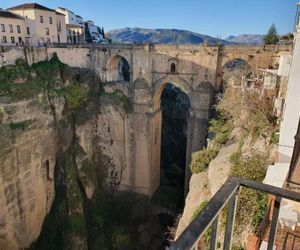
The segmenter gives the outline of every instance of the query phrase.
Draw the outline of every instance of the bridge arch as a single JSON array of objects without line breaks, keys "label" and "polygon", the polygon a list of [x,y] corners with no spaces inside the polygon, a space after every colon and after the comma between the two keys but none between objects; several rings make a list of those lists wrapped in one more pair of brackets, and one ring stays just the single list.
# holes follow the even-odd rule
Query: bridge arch
[{"label": "bridge arch", "polygon": [[161,96],[164,89],[167,85],[168,83],[172,84],[180,89],[185,93],[187,94],[191,102],[191,95],[193,91],[193,89],[190,83],[189,83],[184,79],[176,75],[171,74],[173,75],[168,75],[159,79],[153,84],[154,88],[153,104],[154,110],[156,110],[160,109],[161,100]]},{"label": "bridge arch", "polygon": [[226,86],[230,86],[235,87],[241,86],[242,84],[246,84],[245,79],[250,77],[252,74],[252,70],[248,60],[242,57],[237,57],[229,60],[223,63],[222,70],[222,89],[226,88]]},{"label": "bridge arch", "polygon": [[107,81],[112,82],[130,82],[131,80],[131,68],[129,63],[127,59],[123,56],[117,54],[117,55],[112,56],[108,61],[106,65],[106,77]]}]

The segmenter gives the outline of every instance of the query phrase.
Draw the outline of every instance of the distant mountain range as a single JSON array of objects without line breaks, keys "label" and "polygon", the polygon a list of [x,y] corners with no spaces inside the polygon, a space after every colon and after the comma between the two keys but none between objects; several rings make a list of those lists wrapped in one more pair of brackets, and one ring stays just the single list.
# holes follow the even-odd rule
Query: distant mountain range
[{"label": "distant mountain range", "polygon": [[138,43],[144,43],[151,42],[149,43],[172,44],[197,44],[202,43],[206,41],[211,44],[221,43],[224,44],[260,44],[262,40],[263,35],[249,35],[231,36],[226,39],[221,40],[217,38],[189,31],[184,30],[172,29],[154,29],[132,28],[124,28],[110,31],[109,35],[112,40],[116,42],[129,43],[137,42]]},{"label": "distant mountain range", "polygon": [[264,35],[245,34],[240,35],[236,36],[230,36],[224,40],[231,42],[241,44],[261,44],[263,43],[263,39]]}]

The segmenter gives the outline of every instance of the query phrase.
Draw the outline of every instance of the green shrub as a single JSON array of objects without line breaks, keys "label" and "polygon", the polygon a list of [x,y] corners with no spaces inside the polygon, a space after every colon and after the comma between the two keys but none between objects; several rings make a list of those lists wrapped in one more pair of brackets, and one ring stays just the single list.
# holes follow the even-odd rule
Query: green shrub
[{"label": "green shrub", "polygon": [[56,81],[59,76],[60,78],[61,71],[67,66],[61,62],[60,61],[57,56],[57,54],[54,54],[52,58],[49,60],[39,62],[32,65],[32,67],[35,71],[41,80],[42,80],[48,83],[48,84],[52,84]]},{"label": "green shrub", "polygon": [[69,108],[75,110],[79,108],[86,102],[88,97],[87,92],[83,86],[82,85],[74,84],[72,85],[70,85],[66,88],[65,95],[66,102]]},{"label": "green shrub", "polygon": [[279,133],[275,133],[275,132],[271,134],[270,142],[273,144],[278,144],[279,142]]},{"label": "green shrub", "polygon": [[191,172],[194,174],[200,173],[202,172],[208,168],[210,162],[217,156],[218,152],[218,151],[212,148],[206,148],[204,149],[199,151],[192,154],[192,160],[190,166]]},{"label": "green shrub", "polygon": [[214,137],[213,141],[218,144],[225,144],[228,140],[233,127],[232,123],[228,121],[229,120],[219,115],[219,117],[215,119],[210,120],[209,125],[210,123],[209,132],[210,132],[214,133]]},{"label": "green shrub", "polygon": [[60,79],[60,74],[61,70],[66,66],[60,62],[58,58],[54,56],[51,60],[47,61],[42,61],[38,63],[34,64],[30,67],[23,59],[19,59],[16,61],[16,65],[11,65],[5,66],[0,69],[0,97],[8,97],[15,101],[31,98],[41,93],[47,89],[48,90],[54,87],[56,82]]},{"label": "green shrub", "polygon": [[10,123],[10,128],[13,130],[25,130],[29,125],[29,123],[25,121],[25,122]]},{"label": "green shrub", "polygon": [[[267,205],[267,195],[263,193],[251,189],[243,188],[240,193],[237,206],[236,221],[237,224],[236,229],[242,231],[244,226],[251,225],[254,227],[255,231],[259,225],[264,217],[266,211]],[[268,156],[257,152],[250,154],[252,155],[244,156],[239,152],[232,155],[230,160],[232,164],[231,171],[231,175],[240,177],[259,182],[262,182],[265,176],[267,168],[268,162]]]}]

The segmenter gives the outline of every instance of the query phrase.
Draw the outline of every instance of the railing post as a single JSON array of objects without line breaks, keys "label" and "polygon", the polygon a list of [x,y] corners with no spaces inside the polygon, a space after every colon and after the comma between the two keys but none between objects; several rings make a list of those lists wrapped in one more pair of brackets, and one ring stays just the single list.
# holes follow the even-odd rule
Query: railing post
[{"label": "railing post", "polygon": [[226,225],[224,241],[224,245],[223,250],[231,250],[232,238],[233,233],[235,216],[237,201],[239,190],[241,188],[238,188],[235,192],[230,199],[228,203],[228,207]]},{"label": "railing post", "polygon": [[217,243],[218,229],[219,215],[217,215],[217,216],[214,220],[212,224],[211,231],[212,229],[211,233],[210,250],[216,250],[217,248]]},{"label": "railing post", "polygon": [[281,200],[281,197],[278,197],[275,199],[273,213],[272,217],[272,221],[269,236],[268,245],[267,250],[273,250],[273,248],[275,241],[276,232],[278,220],[279,213]]}]

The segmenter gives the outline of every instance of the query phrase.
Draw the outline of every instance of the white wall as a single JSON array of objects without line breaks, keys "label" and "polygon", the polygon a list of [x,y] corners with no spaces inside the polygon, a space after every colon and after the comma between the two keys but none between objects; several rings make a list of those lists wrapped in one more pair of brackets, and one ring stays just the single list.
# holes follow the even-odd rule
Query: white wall
[{"label": "white wall", "polygon": [[287,89],[286,103],[285,104],[283,120],[281,124],[280,134],[279,149],[278,148],[279,156],[279,162],[290,162],[292,156],[294,143],[295,141],[294,137],[296,134],[299,120],[300,112],[300,30],[300,26],[295,34],[295,39],[294,50]]},{"label": "white wall", "polygon": [[280,57],[278,73],[279,76],[287,76],[289,75],[290,67],[291,67],[292,55],[281,55]]}]

